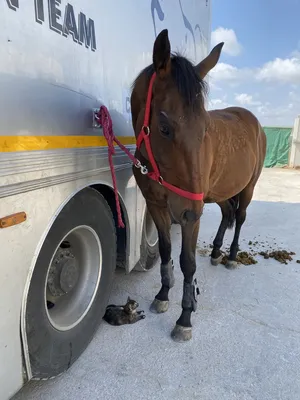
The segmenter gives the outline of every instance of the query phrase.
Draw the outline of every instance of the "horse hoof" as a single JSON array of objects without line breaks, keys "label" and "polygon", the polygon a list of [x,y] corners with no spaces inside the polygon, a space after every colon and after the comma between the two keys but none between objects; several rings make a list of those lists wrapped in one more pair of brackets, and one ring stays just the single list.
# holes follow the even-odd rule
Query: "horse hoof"
[{"label": "horse hoof", "polygon": [[238,268],[237,267],[237,262],[233,260],[228,260],[225,266],[226,268],[230,270]]},{"label": "horse hoof", "polygon": [[176,324],[171,334],[171,338],[176,342],[186,342],[192,339],[192,328],[190,327],[184,327]]},{"label": "horse hoof", "polygon": [[212,258],[211,256],[211,265],[216,266],[218,266],[221,261],[222,261],[223,257],[223,255],[222,255],[217,258]]},{"label": "horse hoof", "polygon": [[150,307],[150,311],[157,314],[166,312],[168,310],[169,302],[170,301],[161,301],[157,299],[154,299]]}]

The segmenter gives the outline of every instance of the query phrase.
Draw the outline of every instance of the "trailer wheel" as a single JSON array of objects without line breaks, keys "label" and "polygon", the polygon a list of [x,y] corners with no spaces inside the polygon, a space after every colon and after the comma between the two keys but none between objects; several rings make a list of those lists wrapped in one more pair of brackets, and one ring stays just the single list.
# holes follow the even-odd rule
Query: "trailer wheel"
[{"label": "trailer wheel", "polygon": [[155,266],[159,256],[158,239],[158,235],[156,227],[150,214],[146,208],[143,224],[143,228],[141,246],[140,251],[141,255],[140,259],[136,265],[135,264],[134,270],[143,272],[151,270]]},{"label": "trailer wheel", "polygon": [[95,333],[102,318],[109,299],[116,263],[116,237],[113,217],[110,209],[103,196],[93,189],[87,187],[72,198],[63,209],[55,221],[42,247],[36,263],[29,290],[26,309],[26,327],[28,347],[33,378],[38,379],[47,379],[58,375],[68,369],[76,360],[86,348]]}]

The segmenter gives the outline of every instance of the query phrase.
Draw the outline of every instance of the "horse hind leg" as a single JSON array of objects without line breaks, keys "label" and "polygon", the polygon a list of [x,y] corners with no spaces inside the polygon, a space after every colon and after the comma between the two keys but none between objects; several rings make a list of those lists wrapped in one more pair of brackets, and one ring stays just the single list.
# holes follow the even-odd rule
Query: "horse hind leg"
[{"label": "horse hind leg", "polygon": [[154,313],[163,313],[168,310],[169,302],[168,294],[170,289],[174,286],[175,280],[173,270],[174,269],[173,262],[171,258],[171,242],[170,235],[171,221],[169,213],[167,209],[163,208],[147,203],[147,207],[157,228],[159,240],[159,250],[161,261],[160,274],[161,272],[161,288],[150,306],[150,311]]},{"label": "horse hind leg", "polygon": [[238,195],[224,202],[216,203],[220,206],[222,214],[222,219],[218,230],[215,238],[213,242],[213,249],[211,255],[211,265],[217,266],[222,260],[223,256],[221,252],[221,248],[223,244],[224,236],[227,228],[231,229],[233,227],[235,219],[235,215],[238,204]]},{"label": "horse hind leg", "polygon": [[246,219],[246,211],[252,199],[254,190],[254,185],[255,184],[251,183],[240,193],[239,198],[239,205],[236,211],[236,223],[234,237],[230,248],[230,252],[226,266],[227,269],[233,269],[237,267],[237,263],[236,259],[239,247],[239,240],[241,228],[244,223]]}]

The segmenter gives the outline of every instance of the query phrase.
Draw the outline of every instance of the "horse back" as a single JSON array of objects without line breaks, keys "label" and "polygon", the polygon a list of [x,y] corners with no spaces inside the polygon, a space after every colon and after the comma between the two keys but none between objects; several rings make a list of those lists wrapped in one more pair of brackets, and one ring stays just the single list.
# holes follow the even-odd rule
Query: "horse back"
[{"label": "horse back", "polygon": [[219,144],[225,141],[229,151],[247,148],[254,151],[257,156],[261,156],[264,160],[266,148],[266,135],[260,123],[255,115],[247,109],[242,107],[228,107],[223,109],[209,111],[211,123],[210,124],[210,132],[212,139],[216,139]]}]

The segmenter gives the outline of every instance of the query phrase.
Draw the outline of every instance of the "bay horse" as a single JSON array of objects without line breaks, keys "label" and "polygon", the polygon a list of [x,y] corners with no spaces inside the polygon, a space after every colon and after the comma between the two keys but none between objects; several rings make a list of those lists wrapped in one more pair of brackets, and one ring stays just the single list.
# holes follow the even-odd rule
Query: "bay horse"
[{"label": "bay horse", "polygon": [[133,168],[134,176],[158,231],[159,247],[161,262],[161,288],[150,306],[151,312],[162,313],[167,311],[169,304],[168,292],[174,285],[173,262],[171,256],[170,228],[173,222],[181,225],[182,243],[180,258],[180,266],[184,277],[182,303],[182,312],[171,334],[172,339],[179,342],[189,341],[192,336],[191,313],[196,311],[198,290],[194,275],[196,271],[195,253],[201,215],[205,203],[217,203],[221,209],[222,219],[214,241],[211,256],[211,263],[216,266],[222,259],[221,249],[226,228],[232,228],[235,221],[235,230],[226,267],[230,269],[235,268],[240,230],[246,218],[246,210],[252,198],[254,189],[262,170],[266,151],[266,136],[257,118],[245,108],[231,107],[220,110],[206,111],[204,102],[207,91],[207,85],[203,79],[218,62],[224,42],[220,43],[214,47],[206,58],[196,65],[181,55],[172,53],[167,29],[161,31],[155,40],[153,48],[153,63],[140,72],[132,85],[131,102],[132,123],[137,141],[135,156],[139,161]]}]

